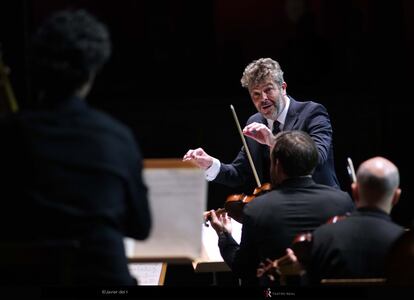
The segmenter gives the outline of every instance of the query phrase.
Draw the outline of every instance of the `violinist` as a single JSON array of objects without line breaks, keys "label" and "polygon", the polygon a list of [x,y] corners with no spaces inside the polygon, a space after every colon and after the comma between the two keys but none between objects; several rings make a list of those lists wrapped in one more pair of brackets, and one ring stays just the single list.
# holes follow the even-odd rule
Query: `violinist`
[{"label": "violinist", "polygon": [[373,278],[379,279],[385,277],[385,266],[386,258],[393,244],[404,232],[402,227],[392,222],[389,215],[393,206],[398,202],[401,191],[399,187],[399,175],[397,167],[387,159],[380,157],[375,157],[362,163],[357,173],[357,181],[352,184],[352,192],[358,209],[348,217],[337,222],[324,224],[315,230],[312,234],[312,245],[307,258],[307,263],[303,263],[291,248],[286,250],[286,255],[267,264],[265,268],[259,267],[257,276],[262,277],[267,270],[272,279],[274,273],[285,275],[297,274],[306,271],[309,283],[313,285],[319,284],[321,279],[350,278],[356,279]]},{"label": "violinist", "polygon": [[397,167],[390,161],[382,157],[374,157],[362,163],[359,168],[356,175],[356,182],[352,184],[352,192],[357,208],[350,216],[336,223],[323,225],[314,231],[312,235],[312,248],[309,263],[306,267],[308,279],[311,284],[318,284],[323,278],[385,278],[385,259],[393,244],[404,231],[403,227],[392,222],[390,215],[393,206],[398,202],[401,192],[399,185],[399,173]]},{"label": "violinist", "polygon": [[350,197],[347,193],[328,186],[315,183],[311,175],[318,162],[318,152],[316,144],[307,133],[300,131],[283,131],[276,135],[276,142],[271,153],[271,181],[273,190],[257,197],[245,205],[241,241],[240,246],[231,236],[231,227],[228,217],[224,214],[217,215],[214,211],[211,211],[211,224],[219,236],[219,246],[222,257],[236,275],[241,278],[243,285],[259,285],[256,275],[256,269],[260,262],[282,256],[290,245],[295,236],[306,231],[312,231],[335,215],[341,215],[353,210],[354,206]]},{"label": "violinist", "polygon": [[[257,169],[259,180],[263,183],[269,182],[270,176],[270,167],[269,152],[273,134],[286,130],[300,130],[308,133],[317,144],[318,158],[317,166],[312,176],[315,182],[338,188],[339,186],[334,167],[331,123],[325,107],[320,104],[311,101],[303,102],[298,102],[287,94],[287,85],[283,77],[283,72],[278,62],[270,58],[261,58],[252,62],[245,69],[241,81],[242,86],[247,89],[254,105],[258,112],[249,118],[243,132],[248,137],[247,144],[251,152],[253,162]],[[205,170],[207,180],[233,187],[243,186],[246,192],[251,192],[254,177],[244,145],[231,164],[223,163],[208,154],[202,148],[190,149],[182,159],[191,161],[199,167]]]}]

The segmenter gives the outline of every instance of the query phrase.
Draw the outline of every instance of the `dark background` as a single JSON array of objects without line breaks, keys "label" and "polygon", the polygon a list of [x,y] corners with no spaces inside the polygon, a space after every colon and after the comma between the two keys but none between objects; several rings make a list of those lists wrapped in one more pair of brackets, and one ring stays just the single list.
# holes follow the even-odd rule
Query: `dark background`
[{"label": "dark background", "polygon": [[[400,168],[402,193],[402,199],[393,212],[394,221],[408,226],[414,216],[410,187],[411,136],[408,130],[414,62],[414,2],[409,0],[363,1],[301,0],[170,0],[66,1],[46,0],[18,1],[1,1],[0,38],[4,60],[11,69],[10,78],[20,106],[24,109],[29,101],[30,90],[27,75],[27,56],[28,38],[41,21],[53,11],[64,8],[85,8],[107,24],[113,39],[113,56],[98,78],[89,99],[91,105],[107,112],[132,128],[146,158],[167,158],[182,157],[189,148],[203,147],[208,153],[226,162],[230,162],[238,152],[242,144],[229,108],[233,103],[242,124],[255,110],[247,92],[239,83],[244,67],[253,60],[262,57],[271,57],[279,61],[284,71],[289,94],[299,101],[314,100],[326,106],[330,114],[334,132],[336,168],[343,189],[349,191],[350,182],[346,170],[346,157],[352,157],[356,168],[364,159],[378,155],[384,156],[391,160]],[[210,183],[208,207],[213,208],[222,206],[227,195],[235,190]]]}]

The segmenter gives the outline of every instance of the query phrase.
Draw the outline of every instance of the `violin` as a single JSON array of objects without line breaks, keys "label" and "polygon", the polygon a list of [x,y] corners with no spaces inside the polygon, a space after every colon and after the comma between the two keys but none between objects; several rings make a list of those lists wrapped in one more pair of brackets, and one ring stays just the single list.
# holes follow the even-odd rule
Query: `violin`
[{"label": "violin", "polygon": [[[286,255],[274,260],[267,258],[265,263],[261,263],[258,268],[256,274],[258,278],[266,276],[271,280],[269,281],[274,281],[278,277],[281,285],[285,285],[286,281],[285,275],[301,275],[302,271],[303,271],[301,267],[294,264],[294,263],[288,253]],[[310,252],[312,244],[312,233],[304,233],[296,236],[293,241],[291,247],[290,247],[293,251],[298,260],[301,264],[305,264],[309,259]],[[283,267],[283,273],[279,272]]]},{"label": "violin", "polygon": [[[229,216],[241,224],[243,221],[243,211],[244,205],[250,202],[259,196],[273,189],[270,183],[261,184],[255,167],[247,144],[244,136],[236,113],[233,105],[230,105],[231,110],[236,124],[246,152],[257,186],[251,195],[241,194],[235,194],[228,196],[224,204],[224,208],[220,208],[215,211],[217,215],[228,213]],[[207,221],[211,221],[211,214],[209,211],[204,213],[205,226],[208,226]]]},{"label": "violin", "polygon": [[[223,208],[220,208],[214,211],[218,216],[222,214],[226,213],[232,218],[238,222],[243,224],[243,213],[244,205],[250,202],[259,196],[269,191],[271,191],[272,187],[270,183],[266,183],[261,186],[255,188],[253,194],[249,195],[243,193],[241,194],[233,194],[228,196],[226,200]],[[211,221],[211,212],[207,210],[204,214],[205,225],[208,227],[207,221]]]},{"label": "violin", "polygon": [[[302,269],[296,267],[288,253],[278,259],[272,260],[267,258],[265,263],[260,264],[257,270],[257,277],[267,276],[271,281],[274,281],[278,274],[281,285],[284,285],[286,280],[285,276],[290,275],[301,275]],[[296,236],[293,241],[291,247],[300,264],[306,266],[310,260],[310,256],[312,244],[312,234],[308,232],[307,233],[303,233]],[[336,223],[346,218],[349,214],[339,215],[330,218],[325,224],[331,224]],[[282,272],[279,271],[283,268]]]},{"label": "violin", "polygon": [[270,183],[266,183],[258,187],[256,187],[251,195],[241,194],[237,194],[229,195],[226,200],[224,207],[227,212],[229,216],[240,223],[244,222],[243,221],[243,211],[244,205],[250,202],[259,196],[269,191],[271,191],[272,187]]}]

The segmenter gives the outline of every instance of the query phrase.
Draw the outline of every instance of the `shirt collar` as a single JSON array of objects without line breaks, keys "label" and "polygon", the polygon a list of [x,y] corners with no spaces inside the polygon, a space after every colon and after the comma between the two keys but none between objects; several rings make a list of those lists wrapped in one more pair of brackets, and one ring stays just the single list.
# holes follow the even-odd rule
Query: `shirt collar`
[{"label": "shirt collar", "polygon": [[354,216],[367,215],[369,216],[376,217],[388,220],[391,220],[391,218],[389,214],[388,214],[384,211],[378,208],[372,207],[360,207],[351,214]]},{"label": "shirt collar", "polygon": [[[288,110],[290,105],[290,99],[287,95],[285,98],[286,100],[286,104],[283,110],[279,115],[277,119],[277,120],[280,124],[280,130],[283,130],[287,115]],[[272,131],[273,128],[273,123],[274,121],[270,119],[266,119],[268,126]]]}]

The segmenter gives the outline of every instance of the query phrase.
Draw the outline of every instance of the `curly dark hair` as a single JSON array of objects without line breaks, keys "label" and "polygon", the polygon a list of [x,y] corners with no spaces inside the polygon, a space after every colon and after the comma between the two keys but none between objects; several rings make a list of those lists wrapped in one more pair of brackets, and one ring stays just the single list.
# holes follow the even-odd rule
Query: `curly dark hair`
[{"label": "curly dark hair", "polygon": [[285,173],[290,177],[295,177],[311,175],[318,163],[319,154],[315,143],[309,135],[302,131],[295,130],[291,131],[284,131],[279,133],[275,138],[276,143],[271,153],[272,162],[278,159],[282,166]]},{"label": "curly dark hair", "polygon": [[[44,22],[33,36],[32,44],[31,69],[32,77],[35,88],[50,95],[70,96],[86,82],[95,73],[104,65],[109,58],[111,53],[111,43],[109,33],[106,27],[93,16],[84,10],[66,10],[55,13]],[[59,97],[51,100],[58,101]]]},{"label": "curly dark hair", "polygon": [[271,77],[278,86],[281,87],[284,81],[283,72],[278,62],[270,58],[261,58],[254,61],[247,66],[244,71],[241,79],[241,83],[243,87],[247,88],[251,88],[251,87],[261,83],[268,77]]}]

